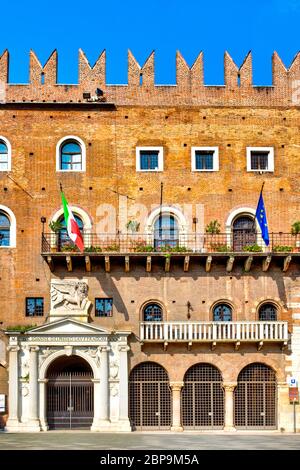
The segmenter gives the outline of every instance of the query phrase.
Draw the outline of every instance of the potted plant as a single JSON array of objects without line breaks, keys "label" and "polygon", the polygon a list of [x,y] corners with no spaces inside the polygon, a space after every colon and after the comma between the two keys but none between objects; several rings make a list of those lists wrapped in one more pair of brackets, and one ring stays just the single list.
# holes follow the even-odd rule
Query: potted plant
[{"label": "potted plant", "polygon": [[220,232],[220,228],[221,228],[220,224],[217,220],[213,220],[208,223],[206,227],[206,233],[215,234],[219,234]]},{"label": "potted plant", "polygon": [[50,235],[50,242],[51,252],[57,252],[58,250],[58,235],[59,233],[64,227],[62,223],[58,221],[52,221],[49,223],[49,227],[52,233]]},{"label": "potted plant", "polygon": [[92,246],[86,247],[84,249],[85,252],[96,253],[102,252],[102,248],[98,246],[90,245]]},{"label": "potted plant", "polygon": [[300,232],[300,221],[297,221],[293,223],[291,227],[291,231],[292,235],[298,235]]},{"label": "potted plant", "polygon": [[129,220],[127,224],[126,225],[127,230],[129,230],[133,233],[134,233],[138,232],[140,227],[140,223],[134,220]]},{"label": "potted plant", "polygon": [[210,247],[212,252],[232,252],[232,247],[228,246],[227,244],[217,243],[211,243]]},{"label": "potted plant", "polygon": [[79,250],[76,245],[75,245],[72,243],[66,243],[61,246],[61,251],[64,252],[78,252]]},{"label": "potted plant", "polygon": [[295,251],[297,251],[298,252],[300,248],[300,241],[298,235],[299,237],[300,231],[300,221],[297,221],[293,223],[291,227],[291,234],[296,237],[295,246]]},{"label": "potted plant", "polygon": [[137,242],[132,242],[132,251],[135,252],[143,253],[146,252],[154,252],[155,250],[153,246],[149,244],[146,243],[146,241],[135,241]]}]

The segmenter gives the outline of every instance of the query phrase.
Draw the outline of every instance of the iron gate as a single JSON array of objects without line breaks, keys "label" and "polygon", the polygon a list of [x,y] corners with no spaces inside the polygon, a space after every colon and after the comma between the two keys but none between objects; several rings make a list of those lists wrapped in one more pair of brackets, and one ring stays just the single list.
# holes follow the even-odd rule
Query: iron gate
[{"label": "iron gate", "polygon": [[129,378],[129,415],[131,423],[133,429],[143,430],[148,429],[170,429],[171,425],[171,394],[168,375],[164,368],[156,363],[146,362],[135,367],[132,371]]},{"label": "iron gate", "polygon": [[94,413],[94,389],[92,380],[92,374],[88,372],[69,372],[50,375],[48,379],[47,394],[47,417],[49,429],[72,429],[77,428],[82,429],[91,427]]},{"label": "iron gate", "polygon": [[187,371],[184,378],[184,385],[181,397],[182,424],[185,429],[194,429],[205,428],[222,429],[224,425],[224,392],[222,386],[222,376],[218,369],[209,364],[196,364]]},{"label": "iron gate", "polygon": [[235,406],[234,407],[235,425],[237,428],[252,429],[276,429],[276,393],[277,389],[275,372],[265,364],[255,363],[244,368],[239,375],[238,382],[234,395]]}]

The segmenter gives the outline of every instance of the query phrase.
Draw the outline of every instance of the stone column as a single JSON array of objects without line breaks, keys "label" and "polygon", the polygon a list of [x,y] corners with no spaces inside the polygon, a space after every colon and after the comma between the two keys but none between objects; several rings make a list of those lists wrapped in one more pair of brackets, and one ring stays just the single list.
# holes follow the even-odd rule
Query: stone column
[{"label": "stone column", "polygon": [[[277,411],[278,419],[278,430],[288,432],[294,432],[293,406],[289,400],[289,385],[285,382],[277,382],[277,395],[278,397],[277,401],[278,407]],[[296,405],[296,416],[299,422],[298,411],[298,405]],[[299,431],[299,423],[297,427]]]},{"label": "stone column", "polygon": [[109,416],[109,394],[108,371],[108,354],[110,350],[110,346],[103,345],[98,348],[100,355],[100,381],[94,379],[94,417],[93,424],[91,428],[92,431],[99,431],[107,429],[110,425]]},{"label": "stone column", "polygon": [[171,431],[178,432],[183,431],[183,428],[181,424],[181,390],[184,385],[184,382],[171,382],[170,385],[172,392],[172,422]]},{"label": "stone column", "polygon": [[120,431],[126,431],[130,432],[131,428],[128,413],[128,352],[131,348],[127,345],[118,345],[119,355],[119,421]]},{"label": "stone column", "polygon": [[28,427],[27,431],[40,431],[39,415],[38,410],[39,409],[38,405],[39,401],[38,396],[38,355],[39,347],[35,346],[30,346],[29,373],[29,420]]},{"label": "stone column", "polygon": [[18,356],[19,346],[15,345],[12,345],[7,348],[9,352],[9,416],[6,425],[6,431],[12,431],[16,430],[19,426],[19,388],[18,377],[19,373],[18,360]]},{"label": "stone column", "polygon": [[48,429],[48,425],[46,417],[46,386],[48,382],[48,379],[40,379],[38,380],[39,386],[39,414],[40,426],[42,431],[47,431]]},{"label": "stone column", "polygon": [[234,411],[233,400],[233,396],[234,390],[238,383],[234,382],[228,382],[230,383],[223,382],[223,386],[225,393],[225,416],[224,431],[236,431],[236,430],[233,424],[233,415]]}]

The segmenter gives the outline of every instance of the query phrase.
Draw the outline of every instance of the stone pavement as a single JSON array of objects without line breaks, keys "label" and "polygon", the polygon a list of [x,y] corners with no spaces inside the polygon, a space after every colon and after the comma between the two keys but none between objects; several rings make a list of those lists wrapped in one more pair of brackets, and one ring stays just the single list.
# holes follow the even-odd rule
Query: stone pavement
[{"label": "stone pavement", "polygon": [[0,450],[103,450],[107,449],[112,450],[124,449],[143,450],[173,449],[180,450],[236,450],[240,449],[259,450],[300,450],[300,434],[282,434],[274,432],[266,433],[230,433],[226,434],[189,432],[179,433],[144,433],[140,432],[111,434],[76,431],[68,432],[51,431],[46,433],[8,433],[0,432]]}]

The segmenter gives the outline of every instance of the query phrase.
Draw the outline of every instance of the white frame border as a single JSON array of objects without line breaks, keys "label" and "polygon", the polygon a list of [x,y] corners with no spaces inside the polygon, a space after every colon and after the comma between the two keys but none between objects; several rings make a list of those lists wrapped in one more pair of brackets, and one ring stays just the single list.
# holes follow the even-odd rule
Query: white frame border
[{"label": "white frame border", "polygon": [[[219,147],[211,146],[192,146],[191,149],[191,168],[193,172],[210,172],[219,171]],[[196,166],[195,152],[199,150],[200,151],[212,151],[214,152],[213,159],[213,169],[197,169]]]},{"label": "white frame border", "polygon": [[[270,172],[274,172],[274,147],[246,147],[247,167],[247,172],[266,173]],[[269,152],[268,159],[268,169],[266,170],[251,169],[251,152],[253,151],[258,151]]]},{"label": "white frame border", "polygon": [[[136,171],[141,172],[161,172],[164,170],[163,151],[163,147],[161,146],[145,146],[139,147],[141,146],[137,147],[136,148]],[[157,150],[158,152],[158,168],[156,169],[145,169],[145,170],[140,168],[140,151],[142,151],[143,150]]]},{"label": "white frame border", "polygon": [[[85,144],[83,140],[77,136],[71,135],[67,135],[69,136],[65,136],[58,141],[56,147],[56,171],[64,173],[81,172],[85,172],[86,170],[86,148]],[[71,169],[73,170],[64,170],[60,168],[60,150],[63,143],[68,140],[72,140],[76,141],[80,144],[81,148],[82,156],[82,168],[79,170]]]},{"label": "white frame border", "polygon": [[0,141],[3,141],[7,147],[8,153],[8,167],[9,168],[0,170],[0,172],[4,172],[11,171],[12,163],[12,158],[11,153],[12,155],[11,145],[8,139],[1,135],[0,136]]}]

